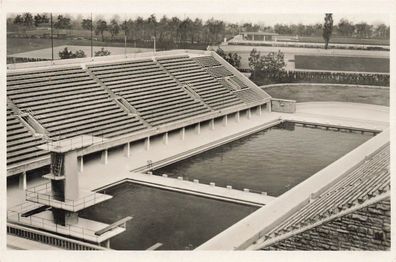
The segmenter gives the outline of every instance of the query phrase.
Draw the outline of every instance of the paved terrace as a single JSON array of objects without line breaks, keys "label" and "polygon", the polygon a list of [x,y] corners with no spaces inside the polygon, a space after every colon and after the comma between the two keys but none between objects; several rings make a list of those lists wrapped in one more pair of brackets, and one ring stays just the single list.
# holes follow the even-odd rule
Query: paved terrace
[{"label": "paved terrace", "polygon": [[[151,139],[151,145],[148,149],[143,143],[131,144],[129,158],[123,149],[109,153],[106,161],[99,158],[92,161],[85,161],[83,167],[80,178],[80,185],[82,190],[94,190],[124,179],[129,179],[135,182],[159,186],[196,194],[209,195],[213,197],[226,199],[259,205],[269,204],[274,198],[266,195],[241,191],[228,188],[221,188],[216,186],[204,185],[197,182],[183,181],[179,179],[155,176],[130,172],[132,170],[147,167],[147,161],[152,161],[153,165],[157,163],[167,164],[195,154],[206,148],[204,147],[210,143],[216,145],[245,135],[247,131],[263,129],[269,123],[275,124],[280,119],[347,127],[368,129],[380,131],[389,127],[389,107],[361,104],[334,102],[297,103],[297,110],[295,114],[288,114],[263,112],[261,116],[253,113],[250,119],[246,116],[241,116],[239,123],[234,119],[229,118],[226,125],[224,122],[216,122],[214,130],[208,125],[203,125],[198,129],[186,130],[184,140],[180,139],[180,133],[170,134],[167,138]],[[22,202],[24,198],[24,192],[15,185],[8,188],[7,195],[7,200],[9,207]],[[28,187],[44,182],[40,179],[28,181]]]}]

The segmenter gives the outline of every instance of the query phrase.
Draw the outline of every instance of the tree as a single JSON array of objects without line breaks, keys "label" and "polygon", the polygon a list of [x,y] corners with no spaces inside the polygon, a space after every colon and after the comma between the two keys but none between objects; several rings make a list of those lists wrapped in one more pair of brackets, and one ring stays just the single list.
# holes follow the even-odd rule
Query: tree
[{"label": "tree", "polygon": [[34,17],[34,24],[36,27],[43,23],[49,23],[49,19],[46,14],[41,14],[43,15],[37,14]]},{"label": "tree", "polygon": [[362,22],[355,25],[356,31],[357,34],[359,38],[370,38],[372,33],[372,28],[373,26],[366,23],[366,22]]},{"label": "tree", "polygon": [[28,13],[24,13],[23,16],[23,25],[28,28],[32,28],[34,24],[34,20],[32,14]]},{"label": "tree", "polygon": [[109,26],[108,24],[108,31],[110,32],[111,36],[111,40],[113,40],[116,35],[120,32],[120,27],[118,23],[115,19],[113,19],[110,22]]},{"label": "tree", "polygon": [[102,21],[101,19],[96,22],[95,33],[96,35],[100,34],[102,39],[102,42],[104,42],[104,32],[108,29],[107,22],[103,20]]},{"label": "tree", "polygon": [[17,25],[23,25],[23,20],[24,22],[22,15],[17,15],[14,19],[13,23]]},{"label": "tree", "polygon": [[93,26],[92,24],[92,20],[90,19],[83,19],[81,23],[81,27],[86,30],[91,30],[92,26]]},{"label": "tree", "polygon": [[220,46],[216,51],[217,54],[219,55],[229,63],[233,66],[237,68],[240,66],[241,56],[239,56],[236,52],[234,53],[230,52],[226,54],[222,48],[221,50]]},{"label": "tree", "polygon": [[57,21],[53,24],[54,28],[59,29],[71,29],[71,19],[67,17],[62,16],[64,15],[60,15],[57,17]]},{"label": "tree", "polygon": [[77,50],[74,54],[71,50],[70,52],[66,46],[64,50],[59,52],[59,56],[61,59],[65,59],[80,58],[86,57],[85,52],[81,50]]},{"label": "tree", "polygon": [[348,20],[343,18],[343,19],[340,20],[337,26],[337,31],[343,36],[345,36],[352,37],[355,30],[355,25],[354,27],[353,23]]},{"label": "tree", "polygon": [[386,26],[386,25],[382,23],[383,24],[378,24],[375,28],[374,30],[375,34],[376,37],[384,39],[389,39],[389,26]]},{"label": "tree", "polygon": [[261,56],[261,53],[254,49],[250,52],[249,62],[249,66],[251,69],[253,79],[254,77],[263,75],[266,77],[276,74],[280,73],[280,72],[284,71],[286,64],[284,60],[284,55],[281,51],[275,52],[269,52],[266,56]]},{"label": "tree", "polygon": [[107,56],[111,54],[111,52],[107,50],[102,47],[101,50],[95,52],[95,56]]},{"label": "tree", "polygon": [[333,28],[333,20],[332,15],[331,13],[327,13],[326,12],[324,21],[325,20],[323,28],[323,35],[322,35],[325,41],[325,49],[328,49],[328,46],[332,32]]}]

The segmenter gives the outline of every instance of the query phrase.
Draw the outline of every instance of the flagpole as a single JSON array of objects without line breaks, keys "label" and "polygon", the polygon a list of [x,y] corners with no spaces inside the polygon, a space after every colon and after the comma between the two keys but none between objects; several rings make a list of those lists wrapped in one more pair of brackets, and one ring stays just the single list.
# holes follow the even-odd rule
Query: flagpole
[{"label": "flagpole", "polygon": [[51,48],[52,54],[51,58],[52,56],[52,62],[54,59],[54,51],[53,36],[53,17],[51,12],[51,18],[50,16],[51,20]]}]

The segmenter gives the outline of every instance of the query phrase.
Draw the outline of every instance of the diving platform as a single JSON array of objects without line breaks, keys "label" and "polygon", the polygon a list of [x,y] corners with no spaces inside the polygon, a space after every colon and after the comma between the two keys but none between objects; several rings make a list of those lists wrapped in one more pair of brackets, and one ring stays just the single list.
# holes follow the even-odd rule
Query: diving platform
[{"label": "diving platform", "polygon": [[[109,228],[111,225],[79,217],[77,224],[69,225],[71,224],[61,225],[56,223],[53,216],[52,212],[48,210],[29,216],[22,216],[22,213],[18,212],[18,208],[19,207],[8,209],[7,218],[8,221],[40,229],[67,236],[70,236],[82,240],[98,244],[108,241],[113,237],[125,231],[125,224],[118,224]],[[103,231],[103,234],[95,234],[99,231]]]},{"label": "diving platform", "polygon": [[56,208],[73,212],[77,212],[84,209],[99,203],[103,202],[112,198],[112,196],[110,195],[79,189],[78,194],[79,198],[75,200],[71,199],[63,199],[58,195],[51,189],[51,183],[46,183],[37,186],[26,189],[25,194],[25,198],[27,201]]},{"label": "diving platform", "polygon": [[39,146],[37,146],[37,148],[48,151],[53,152],[60,153],[64,153],[75,150],[90,146],[95,144],[102,143],[107,140],[105,138],[92,136],[88,135],[82,135],[80,136],[74,137],[57,141],[51,141]]}]

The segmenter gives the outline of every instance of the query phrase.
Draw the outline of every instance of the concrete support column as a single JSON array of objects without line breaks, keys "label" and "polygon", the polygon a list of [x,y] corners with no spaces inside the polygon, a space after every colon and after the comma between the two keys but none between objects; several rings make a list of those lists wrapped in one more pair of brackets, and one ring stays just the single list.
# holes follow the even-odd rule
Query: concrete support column
[{"label": "concrete support column", "polygon": [[103,164],[107,165],[108,163],[108,149],[104,149],[106,150],[102,151],[101,160]]},{"label": "concrete support column", "polygon": [[240,121],[240,114],[239,110],[236,114],[236,118],[235,118],[237,123],[241,122]]},{"label": "concrete support column", "polygon": [[109,239],[105,241],[105,247],[110,249],[110,239]]},{"label": "concrete support column", "polygon": [[214,130],[215,128],[215,123],[214,119],[211,119],[210,124],[211,130]]},{"label": "concrete support column", "polygon": [[81,156],[80,159],[80,173],[84,172],[83,171],[83,167],[84,163],[83,156]]},{"label": "concrete support column", "polygon": [[262,107],[260,104],[257,109],[258,111],[258,115],[261,116],[262,114]]},{"label": "concrete support column", "polygon": [[223,125],[226,126],[228,125],[228,115],[225,115],[223,118]]},{"label": "concrete support column", "polygon": [[163,134],[163,143],[166,145],[168,145],[168,132],[167,132]]},{"label": "concrete support column", "polygon": [[201,131],[200,125],[201,127],[200,123],[197,123],[195,130],[196,130],[197,135],[199,135]]},{"label": "concrete support column", "polygon": [[268,112],[272,112],[271,103],[272,102],[269,102],[265,105],[267,105],[267,110]]},{"label": "concrete support column", "polygon": [[128,159],[130,156],[130,144],[128,141],[124,146],[124,154]]},{"label": "concrete support column", "polygon": [[185,127],[184,127],[180,130],[181,140],[184,141],[185,137]]},{"label": "concrete support column", "polygon": [[145,149],[147,152],[150,148],[150,137],[147,137],[145,140]]},{"label": "concrete support column", "polygon": [[21,173],[19,177],[19,188],[23,190],[26,190],[27,186],[27,180],[26,173],[25,171]]},{"label": "concrete support column", "polygon": [[250,107],[247,111],[247,118],[250,119],[251,119],[251,111]]}]

